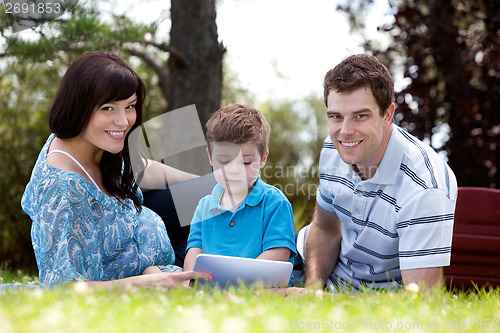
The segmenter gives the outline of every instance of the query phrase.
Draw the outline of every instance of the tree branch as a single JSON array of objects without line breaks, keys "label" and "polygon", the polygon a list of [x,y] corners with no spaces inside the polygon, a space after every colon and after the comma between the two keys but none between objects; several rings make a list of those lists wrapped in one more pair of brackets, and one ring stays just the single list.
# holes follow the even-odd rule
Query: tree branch
[{"label": "tree branch", "polygon": [[153,68],[157,74],[159,78],[159,85],[166,99],[168,88],[168,84],[169,72],[165,66],[162,61],[146,50],[145,46],[132,47],[124,46],[125,51],[144,60],[147,64]]},{"label": "tree branch", "polygon": [[154,40],[146,40],[145,42],[146,44],[154,46],[163,51],[168,52],[177,59],[180,63],[182,65],[186,67],[189,67],[189,61],[185,55],[174,47],[171,46],[165,43],[159,43]]}]

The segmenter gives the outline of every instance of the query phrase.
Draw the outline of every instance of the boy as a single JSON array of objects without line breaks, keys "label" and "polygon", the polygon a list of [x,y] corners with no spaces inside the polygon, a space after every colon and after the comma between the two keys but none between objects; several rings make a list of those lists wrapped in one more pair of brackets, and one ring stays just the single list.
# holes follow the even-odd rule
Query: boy
[{"label": "boy", "polygon": [[220,109],[213,114],[207,123],[207,152],[218,184],[214,188],[211,194],[201,199],[195,212],[191,225],[187,246],[187,253],[184,264],[184,270],[192,270],[197,256],[203,253],[292,262],[295,253],[293,216],[291,205],[283,193],[275,187],[266,184],[260,179],[259,170],[266,165],[270,127],[261,112],[247,105],[239,104],[231,104]]}]

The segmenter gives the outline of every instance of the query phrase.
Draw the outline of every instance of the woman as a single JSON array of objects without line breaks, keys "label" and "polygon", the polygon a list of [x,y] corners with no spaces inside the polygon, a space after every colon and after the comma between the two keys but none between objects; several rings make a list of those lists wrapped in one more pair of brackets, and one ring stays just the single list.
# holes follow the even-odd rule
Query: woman
[{"label": "woman", "polygon": [[[102,52],[93,52],[80,57],[68,68],[49,112],[49,126],[53,134],[49,138],[41,151],[22,199],[22,208],[33,220],[31,235],[42,286],[62,285],[74,281],[87,281],[90,286],[122,287],[132,285],[173,287],[195,278],[210,278],[205,274],[190,272],[140,275],[150,266],[164,266],[174,263],[174,254],[163,221],[151,210],[141,205],[142,195],[133,175],[127,140],[130,132],[142,123],[142,110],[146,95],[145,84],[134,70],[116,55]],[[149,161],[141,180],[151,189],[158,182],[164,182],[165,176],[173,183],[187,180],[194,177],[156,162]]]}]

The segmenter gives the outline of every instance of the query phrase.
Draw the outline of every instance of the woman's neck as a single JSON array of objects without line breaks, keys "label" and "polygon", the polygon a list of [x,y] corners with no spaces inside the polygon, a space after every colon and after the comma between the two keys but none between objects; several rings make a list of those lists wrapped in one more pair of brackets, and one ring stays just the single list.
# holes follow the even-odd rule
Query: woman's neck
[{"label": "woman's neck", "polygon": [[51,149],[59,149],[63,150],[67,152],[77,159],[81,164],[91,167],[99,167],[104,152],[103,150],[89,144],[79,136],[67,139],[61,139],[56,137],[51,145]]}]

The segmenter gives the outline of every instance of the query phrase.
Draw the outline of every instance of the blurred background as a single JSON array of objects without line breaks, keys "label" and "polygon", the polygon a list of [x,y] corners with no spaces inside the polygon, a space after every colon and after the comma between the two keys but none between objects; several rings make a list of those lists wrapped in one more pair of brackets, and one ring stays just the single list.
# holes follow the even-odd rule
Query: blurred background
[{"label": "blurred background", "polygon": [[270,155],[262,176],[265,181],[282,189],[293,205],[296,230],[309,222],[315,202],[318,156],[327,132],[322,86],[323,75],[345,57],[356,52],[377,55],[396,78],[396,123],[429,144],[441,154],[455,172],[459,186],[500,187],[498,146],[500,139],[500,2],[473,0],[329,0],[192,0],[150,1],[81,0],[75,5],[60,0],[65,15],[50,20],[36,19],[27,30],[18,29],[20,22],[0,4],[0,268],[37,271],[30,236],[31,219],[20,208],[20,200],[41,147],[49,135],[47,115],[50,104],[68,64],[88,51],[105,50],[118,53],[137,70],[150,90],[145,112],[145,120],[186,105],[195,104],[202,124],[222,105],[237,102],[251,104],[264,112],[271,126]]}]

